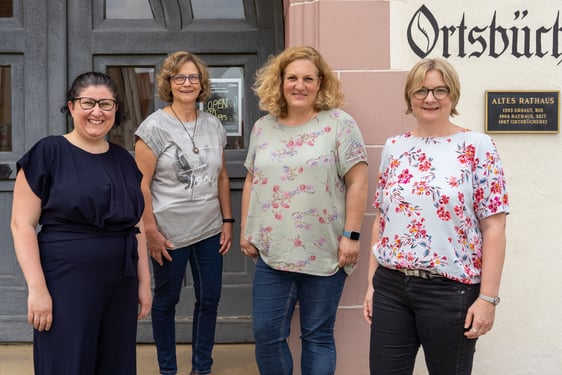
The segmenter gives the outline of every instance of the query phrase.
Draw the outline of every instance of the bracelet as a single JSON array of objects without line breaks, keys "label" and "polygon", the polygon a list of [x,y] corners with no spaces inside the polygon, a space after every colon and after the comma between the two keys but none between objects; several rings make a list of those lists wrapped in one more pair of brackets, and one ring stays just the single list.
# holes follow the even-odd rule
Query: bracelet
[{"label": "bracelet", "polygon": [[223,223],[235,223],[235,219],[233,218],[223,218]]}]

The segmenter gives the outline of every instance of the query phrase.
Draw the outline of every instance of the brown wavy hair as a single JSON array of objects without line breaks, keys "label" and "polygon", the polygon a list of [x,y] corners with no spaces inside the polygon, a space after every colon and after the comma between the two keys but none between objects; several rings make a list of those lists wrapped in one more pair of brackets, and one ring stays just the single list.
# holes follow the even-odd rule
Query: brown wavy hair
[{"label": "brown wavy hair", "polygon": [[441,72],[444,81],[450,91],[449,98],[452,102],[450,116],[453,117],[459,114],[456,108],[460,98],[460,82],[458,74],[453,66],[447,61],[441,58],[433,58],[431,59],[425,59],[421,60],[412,67],[407,76],[404,92],[404,97],[407,109],[405,113],[408,114],[412,112],[411,100],[413,92],[421,88],[427,72],[434,70]]},{"label": "brown wavy hair", "polygon": [[161,100],[171,103],[173,102],[173,98],[170,83],[170,77],[176,74],[183,65],[188,62],[192,62],[197,68],[202,77],[200,81],[201,90],[196,100],[198,102],[202,102],[206,100],[211,96],[209,75],[207,66],[199,57],[192,53],[185,51],[178,51],[166,57],[161,66],[157,78],[158,95]]},{"label": "brown wavy hair", "polygon": [[305,59],[309,60],[316,66],[320,80],[320,87],[314,105],[315,111],[326,110],[339,107],[343,104],[344,98],[340,81],[317,50],[309,46],[297,46],[286,49],[279,54],[275,56],[270,57],[263,67],[258,70],[256,74],[256,80],[253,86],[254,91],[259,99],[259,108],[279,118],[287,115],[287,103],[283,94],[283,82],[285,70],[288,65],[296,60]]}]

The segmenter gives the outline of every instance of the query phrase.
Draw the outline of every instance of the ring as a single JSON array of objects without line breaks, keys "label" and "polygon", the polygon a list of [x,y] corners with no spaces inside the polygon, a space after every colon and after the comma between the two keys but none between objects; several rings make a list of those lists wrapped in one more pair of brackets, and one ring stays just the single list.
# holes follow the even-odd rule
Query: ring
[{"label": "ring", "polygon": [[477,333],[478,331],[478,329],[472,328],[471,327],[471,331]]}]

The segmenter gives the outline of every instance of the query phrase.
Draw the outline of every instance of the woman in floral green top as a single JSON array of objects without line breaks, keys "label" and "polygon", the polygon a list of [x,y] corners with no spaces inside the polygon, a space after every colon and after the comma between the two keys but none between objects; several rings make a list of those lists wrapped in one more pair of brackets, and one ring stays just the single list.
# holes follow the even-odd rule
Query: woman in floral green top
[{"label": "woman in floral green top", "polygon": [[425,59],[414,65],[407,78],[405,93],[408,113],[414,114],[418,125],[413,131],[388,139],[383,150],[374,205],[379,211],[373,226],[369,284],[364,306],[365,317],[371,324],[371,343],[370,358],[371,374],[412,374],[419,345],[423,347],[429,374],[462,375],[471,373],[476,340],[492,328],[498,296],[506,246],[505,227],[509,205],[502,166],[495,144],[489,136],[462,128],[450,122],[450,117],[457,114],[456,107],[460,94],[460,83],[454,68],[443,59]]},{"label": "woman in floral green top", "polygon": [[260,99],[260,107],[270,113],[257,121],[253,127],[245,166],[248,170],[242,196],[241,248],[245,254],[257,259],[253,290],[253,319],[257,362],[261,374],[291,374],[293,366],[287,340],[295,304],[299,300],[302,344],[301,367],[303,374],[331,374],[335,372],[336,355],[333,331],[337,309],[346,277],[357,263],[360,249],[358,238],[366,204],[367,186],[367,155],[359,128],[351,116],[338,108],[343,100],[339,81],[318,52],[310,47],[293,47],[271,59],[258,73],[255,89]]}]

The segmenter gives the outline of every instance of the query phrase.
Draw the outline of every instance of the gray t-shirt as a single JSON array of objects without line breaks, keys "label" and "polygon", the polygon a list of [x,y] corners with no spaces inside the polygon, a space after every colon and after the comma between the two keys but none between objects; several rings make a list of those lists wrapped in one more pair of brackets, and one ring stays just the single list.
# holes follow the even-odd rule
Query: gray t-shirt
[{"label": "gray t-shirt", "polygon": [[[222,218],[218,196],[218,177],[222,167],[222,158],[223,150],[226,145],[226,132],[220,121],[215,117],[200,110],[194,135],[195,122],[184,122],[185,129],[181,126],[178,119],[161,110],[157,110],[143,121],[134,134],[142,139],[155,154],[157,161],[151,185],[153,211],[159,230],[177,248],[185,247],[210,237],[220,232],[222,228]],[[195,144],[199,150],[199,154],[193,153],[193,144],[187,132],[192,136]]]}]

